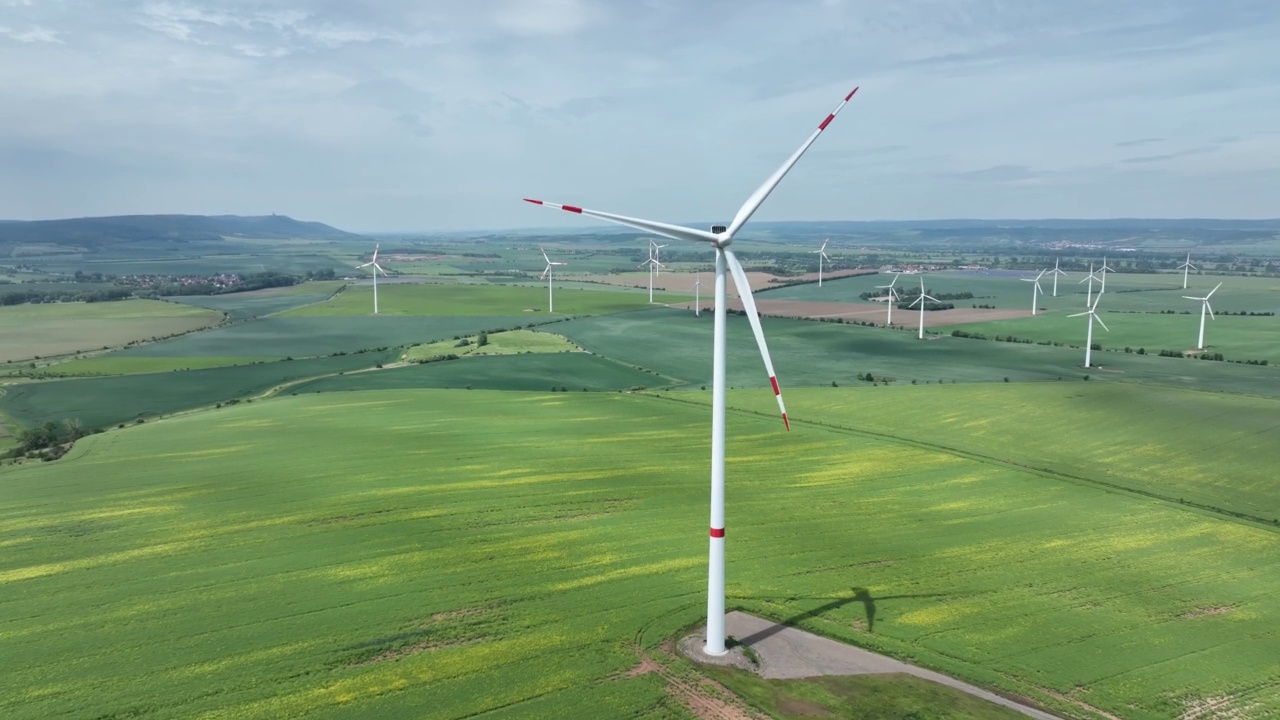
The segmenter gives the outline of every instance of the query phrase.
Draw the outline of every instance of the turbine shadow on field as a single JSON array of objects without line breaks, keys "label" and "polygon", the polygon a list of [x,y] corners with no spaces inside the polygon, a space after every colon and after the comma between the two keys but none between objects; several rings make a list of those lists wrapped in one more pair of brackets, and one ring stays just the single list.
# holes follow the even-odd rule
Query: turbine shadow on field
[{"label": "turbine shadow on field", "polygon": [[849,596],[837,598],[816,598],[796,597],[786,598],[785,602],[826,599],[827,603],[785,619],[749,636],[738,639],[744,645],[752,645],[776,634],[789,627],[795,626],[808,619],[819,616],[853,603],[859,602],[863,605],[868,632],[874,632],[874,627],[878,601],[905,599],[943,597],[942,593],[893,595],[876,598],[867,588],[853,587]]}]

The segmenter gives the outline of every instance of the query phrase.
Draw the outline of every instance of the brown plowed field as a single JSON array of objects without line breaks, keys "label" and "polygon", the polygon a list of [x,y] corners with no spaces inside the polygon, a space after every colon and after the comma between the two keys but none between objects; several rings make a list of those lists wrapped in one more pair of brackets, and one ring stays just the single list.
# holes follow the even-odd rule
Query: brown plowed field
[{"label": "brown plowed field", "polygon": [[[606,283],[626,287],[648,288],[649,277],[647,272],[636,272],[616,274],[567,274],[555,276],[564,280],[575,280]],[[654,286],[655,291],[694,293],[693,286],[698,277],[696,273],[662,273],[655,277]],[[817,280],[817,273],[812,273],[807,275],[784,278],[763,272],[747,272],[748,279],[753,292],[768,287],[777,287],[780,283],[773,280],[792,282],[804,280]],[[877,271],[865,269],[834,270],[823,273],[824,281],[844,277],[874,273]],[[714,275],[708,272],[701,275],[702,284],[701,293],[709,296],[713,290]],[[728,293],[733,296],[733,283],[729,282]]]},{"label": "brown plowed field", "polygon": [[[756,303],[760,315],[814,319],[828,319],[855,320],[883,325],[886,315],[884,304],[860,303],[835,303],[789,300],[771,300],[757,298]],[[1028,317],[1031,312],[1022,310],[997,309],[956,308],[951,310],[929,311],[926,316],[926,328],[986,321]],[[919,317],[918,311],[895,309],[895,325],[917,326]],[[738,299],[731,299],[726,306],[732,310],[741,311],[743,306]],[[701,303],[703,311],[709,311],[713,304],[705,298]],[[671,304],[685,309],[693,309],[694,303]]]}]

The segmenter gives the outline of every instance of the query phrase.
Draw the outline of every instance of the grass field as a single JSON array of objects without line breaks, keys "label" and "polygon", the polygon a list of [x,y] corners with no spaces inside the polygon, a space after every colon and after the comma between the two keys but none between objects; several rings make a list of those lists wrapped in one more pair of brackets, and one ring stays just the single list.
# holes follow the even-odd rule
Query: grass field
[{"label": "grass field", "polygon": [[[623,393],[511,393],[399,391],[287,397],[166,420],[86,438],[62,461],[5,468],[2,488],[0,584],[0,710],[6,717],[419,718],[567,716],[672,718],[683,715],[657,675],[623,676],[638,661],[633,645],[652,647],[704,613],[706,533],[706,407]],[[1170,719],[1210,701],[1242,718],[1280,713],[1276,643],[1280,614],[1271,597],[1280,578],[1280,534],[1172,505],[941,450],[809,426],[784,434],[775,419],[730,413],[728,596],[732,605],[877,649],[1086,718],[1084,703],[1130,720]],[[475,358],[464,362],[584,355]]]},{"label": "grass field", "polygon": [[[1280,368],[1109,353],[1096,360],[1107,365],[1104,371],[1082,369],[1083,349],[962,339],[947,336],[926,341],[917,340],[915,332],[766,317],[762,322],[781,387],[863,384],[856,376],[860,373],[892,377],[899,383],[945,382],[1036,381],[1078,380],[1088,373],[1092,379],[1115,379],[1179,387],[1280,396]],[[651,369],[695,388],[710,383],[711,313],[696,318],[688,311],[656,309],[605,317],[577,319],[553,326],[554,330],[588,350],[631,365]],[[767,388],[767,379],[746,317],[729,317],[727,383],[732,386]]]},{"label": "grass field", "polygon": [[[503,285],[412,283],[379,285],[379,314],[391,316],[527,316],[531,322],[545,317],[548,298],[546,284]],[[648,305],[648,293],[602,285],[556,288],[554,315],[592,315],[642,308]],[[296,309],[284,314],[290,317],[346,316],[363,316],[372,314],[372,287],[353,286],[327,302]],[[688,301],[687,295],[655,294],[654,302],[667,303]]]},{"label": "grass field", "polygon": [[387,361],[389,353],[367,353],[323,358],[277,362],[263,361],[256,364],[185,371],[41,381],[6,385],[0,398],[0,415],[27,427],[75,417],[87,429],[131,422],[140,417],[153,417],[258,394],[285,382],[332,373],[347,372]]},{"label": "grass field", "polygon": [[475,356],[446,361],[327,378],[302,384],[290,390],[294,392],[328,392],[353,390],[434,388],[545,391],[564,388],[572,392],[628,389],[634,387],[652,387],[670,384],[672,380],[586,353],[545,354]]},{"label": "grass field", "polygon": [[262,357],[309,357],[369,348],[401,346],[450,338],[456,335],[471,335],[483,330],[504,329],[547,321],[546,317],[526,316],[380,317],[301,317],[276,315],[121,351],[121,356],[182,358],[247,356]]},{"label": "grass field", "polygon": [[219,313],[174,303],[151,300],[126,300],[117,302],[33,304],[0,307],[0,361],[14,361],[94,350],[210,326],[221,320]]},{"label": "grass field", "polygon": [[150,357],[124,356],[114,353],[99,356],[77,359],[43,368],[42,371],[75,376],[92,376],[138,374],[202,369],[250,364],[258,362],[278,360],[283,358],[237,357]]},{"label": "grass field", "polygon": [[410,347],[404,355],[404,359],[409,360],[452,354],[461,356],[472,355],[495,355],[533,353],[555,353],[575,351],[577,347],[562,336],[551,333],[528,330],[515,330],[506,332],[487,334],[487,345],[478,346],[478,336],[470,336],[466,338],[468,345],[459,347],[459,342],[451,339]]},{"label": "grass field", "polygon": [[[1196,347],[1200,320],[1198,311],[1195,315],[1109,312],[1100,305],[1098,313],[1108,330],[1095,323],[1093,340],[1107,349],[1143,348],[1151,354],[1166,349],[1182,352]],[[1205,340],[1209,352],[1221,352],[1227,359],[1280,361],[1280,316],[1247,317],[1219,315],[1216,319],[1206,319]],[[980,333],[992,338],[998,335],[1012,336],[1037,341],[1048,340],[1070,343],[1083,348],[1087,335],[1087,317],[1070,318],[1066,312],[1054,312],[1032,317],[964,324],[951,329]],[[1109,356],[1096,356],[1100,364],[1107,364]]]},{"label": "grass field", "polygon": [[345,285],[345,281],[320,281],[279,288],[272,288],[256,291],[219,295],[174,297],[174,301],[227,313],[234,320],[260,317],[304,305],[325,301]]},{"label": "grass field", "polygon": [[[1082,478],[1175,501],[1182,500],[1229,514],[1250,516],[1272,524],[1280,521],[1280,493],[1268,464],[1280,457],[1280,400],[1144,386],[1127,383],[991,384],[889,387],[842,390],[798,388],[785,394],[791,419],[971,453],[991,461],[1050,472],[1061,478]],[[777,413],[770,392],[732,392],[730,404],[772,417]],[[698,393],[689,399],[707,401]]]}]

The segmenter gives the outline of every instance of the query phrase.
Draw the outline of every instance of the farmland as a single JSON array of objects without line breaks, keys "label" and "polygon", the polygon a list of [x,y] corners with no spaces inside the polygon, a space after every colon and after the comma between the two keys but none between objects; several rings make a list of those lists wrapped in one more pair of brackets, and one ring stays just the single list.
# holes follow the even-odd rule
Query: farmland
[{"label": "farmland", "polygon": [[[379,286],[379,314],[391,316],[493,316],[526,314],[531,320],[546,315],[548,295],[544,284],[501,285],[414,283],[384,283]],[[585,315],[615,312],[645,307],[648,302],[647,293],[596,286],[592,287],[557,287],[555,294],[555,315]],[[329,301],[289,311],[284,316],[293,317],[367,316],[372,313],[372,286],[352,286]],[[655,294],[655,302],[670,303],[689,299],[685,295]]]},{"label": "farmland", "polygon": [[[650,647],[702,617],[705,556],[705,407],[651,397],[612,393],[399,391],[290,396],[169,419],[83,439],[65,460],[6,469],[0,631],[10,651],[0,658],[0,707],[7,716],[408,717],[571,715],[588,706],[597,717],[679,717],[680,711],[655,675],[620,676],[637,662],[633,644]],[[928,447],[807,425],[782,434],[774,418],[730,414],[729,604],[892,654],[1038,701],[1076,718],[1089,706],[1137,720],[1173,717],[1210,698],[1257,718],[1280,710],[1274,650],[1279,611],[1269,599],[1280,576],[1280,534],[1177,506]],[[850,409],[882,389],[827,391]],[[589,356],[568,354],[472,358],[460,362]]]},{"label": "farmland", "polygon": [[117,302],[36,304],[0,307],[0,361],[16,361],[95,350],[135,341],[181,333],[213,325],[222,319],[220,314],[209,310],[153,300],[126,300]]},{"label": "farmland", "polygon": [[411,347],[405,354],[405,360],[436,357],[440,355],[455,354],[460,356],[477,354],[487,355],[534,353],[553,353],[573,351],[579,349],[563,337],[552,333],[527,330],[512,330],[498,333],[487,334],[483,346],[479,345],[479,335],[462,338],[467,344],[460,346],[459,342],[451,339]]}]

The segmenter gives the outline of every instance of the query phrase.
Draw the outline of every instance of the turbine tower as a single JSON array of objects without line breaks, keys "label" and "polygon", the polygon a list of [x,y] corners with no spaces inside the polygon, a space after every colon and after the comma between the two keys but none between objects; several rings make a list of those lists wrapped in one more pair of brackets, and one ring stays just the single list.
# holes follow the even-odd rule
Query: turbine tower
[{"label": "turbine tower", "polygon": [[883,289],[888,291],[888,298],[886,328],[892,325],[892,310],[896,301],[900,298],[894,286],[901,273],[895,273],[893,279],[889,285],[881,286],[876,286],[877,289]]},{"label": "turbine tower", "polygon": [[666,223],[592,210],[576,206],[555,204],[526,198],[528,202],[621,224],[670,239],[709,243],[716,252],[714,293],[715,299],[712,358],[713,389],[711,447],[711,486],[706,644],[705,651],[709,656],[725,655],[725,471],[726,305],[726,272],[732,274],[734,283],[756,340],[785,424],[789,431],[789,423],[747,276],[730,246],[735,236],[763,202],[856,93],[856,86],[825,118],[796,151],[748,197],[728,226],[713,225],[710,232]]},{"label": "turbine tower", "polygon": [[825,253],[825,249],[829,241],[830,240],[824,240],[824,242],[820,249],[816,251],[810,251],[810,255],[815,253],[819,254],[819,269],[818,286],[821,287],[822,285],[823,260],[831,260]]},{"label": "turbine tower", "polygon": [[920,277],[921,288],[919,297],[911,303],[909,307],[913,306],[918,302],[920,305],[919,339],[924,339],[924,326],[925,300],[927,299],[938,303],[938,300],[926,294],[923,282],[923,276]]},{"label": "turbine tower", "polygon": [[1042,270],[1034,279],[1030,278],[1021,278],[1022,281],[1033,283],[1033,293],[1032,316],[1036,315],[1038,307],[1038,294],[1043,292],[1039,285],[1039,281],[1045,274],[1048,270]]},{"label": "turbine tower", "polygon": [[1090,266],[1089,274],[1077,284],[1088,282],[1088,290],[1086,306],[1087,308],[1092,306],[1093,302],[1092,288],[1093,282],[1097,277],[1094,270],[1092,260]]},{"label": "turbine tower", "polygon": [[1086,312],[1070,315],[1067,317],[1077,317],[1086,315],[1089,316],[1086,346],[1085,362],[1084,367],[1087,368],[1091,367],[1092,337],[1092,326],[1095,318],[1107,333],[1109,330],[1097,314],[1097,308],[1102,296],[1101,291],[1090,308]]},{"label": "turbine tower", "polygon": [[695,316],[700,316],[700,288],[702,284],[700,280],[700,272],[696,277],[693,287],[695,291]]},{"label": "turbine tower", "polygon": [[1057,295],[1058,276],[1066,277],[1066,273],[1060,270],[1059,265],[1060,258],[1055,258],[1055,266],[1051,272],[1053,276],[1053,285],[1052,296],[1056,298]]},{"label": "turbine tower", "polygon": [[371,261],[361,265],[356,266],[357,269],[368,267],[372,267],[373,279],[373,302],[375,315],[379,313],[378,305],[377,282],[378,273],[381,272],[385,276],[389,275],[377,262],[377,257],[380,243],[377,243]]},{"label": "turbine tower", "polygon": [[1198,297],[1182,296],[1186,299],[1202,301],[1202,311],[1200,321],[1197,349],[1202,350],[1205,348],[1204,338],[1205,328],[1205,321],[1206,311],[1212,319],[1213,312],[1208,299],[1220,288],[1222,283],[1220,283],[1204,297]]},{"label": "turbine tower", "polygon": [[1187,289],[1188,283],[1188,274],[1190,269],[1198,269],[1190,263],[1190,254],[1188,251],[1187,259],[1183,264],[1178,266],[1177,269],[1184,269],[1184,282],[1183,289]]},{"label": "turbine tower", "polygon": [[549,302],[548,313],[553,312],[553,266],[563,266],[568,264],[565,262],[552,262],[546,254],[544,249],[540,247],[542,253],[547,264],[541,277],[548,279]]},{"label": "turbine tower", "polygon": [[637,267],[643,267],[648,266],[649,270],[649,303],[653,304],[653,285],[655,270],[662,266],[657,257],[656,248],[665,246],[658,246],[650,241],[649,257]]}]

